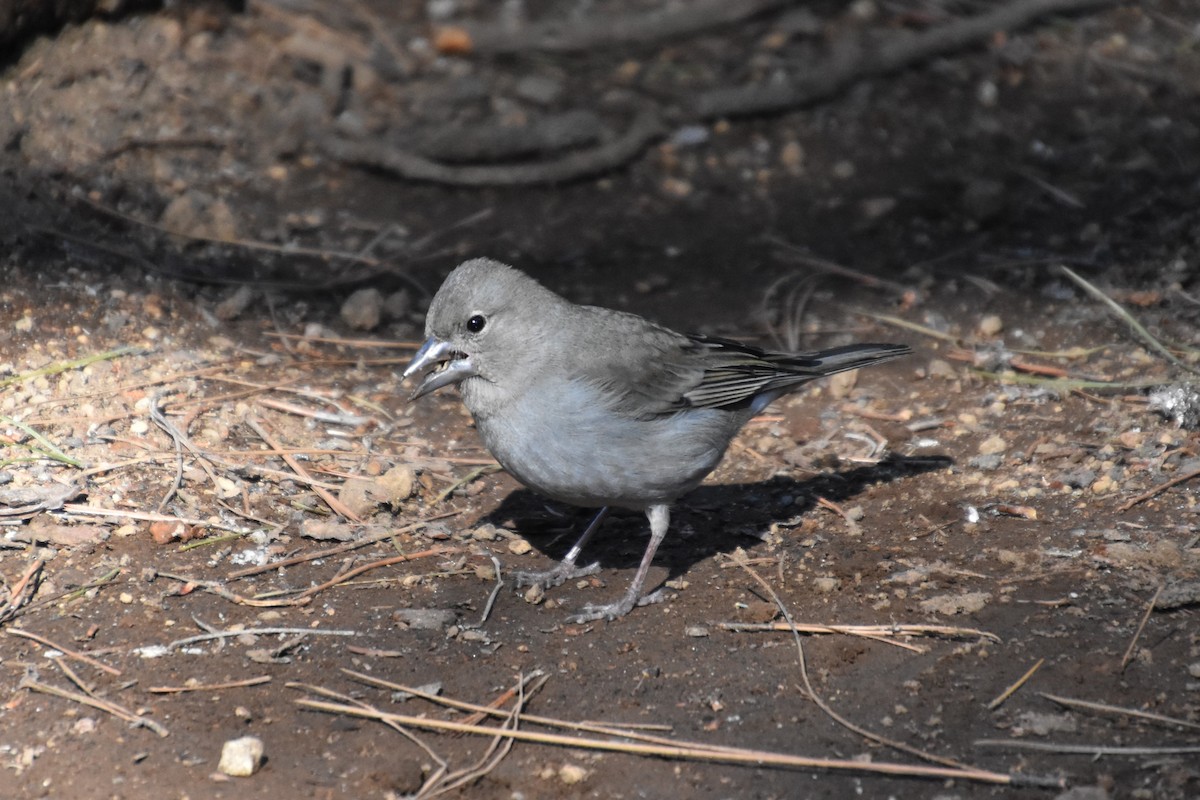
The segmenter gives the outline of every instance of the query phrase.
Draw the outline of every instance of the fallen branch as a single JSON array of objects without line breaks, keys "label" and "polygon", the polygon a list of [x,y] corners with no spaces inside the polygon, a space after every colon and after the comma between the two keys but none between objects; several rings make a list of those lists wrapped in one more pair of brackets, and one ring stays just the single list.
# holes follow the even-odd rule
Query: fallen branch
[{"label": "fallen branch", "polygon": [[646,112],[637,117],[624,134],[599,147],[571,154],[555,160],[509,165],[451,166],[430,160],[408,151],[372,142],[327,138],[320,146],[327,156],[343,163],[357,165],[390,173],[400,178],[461,186],[506,186],[562,183],[595,175],[617,168],[638,156],[647,145],[663,133],[664,127],[657,114]]},{"label": "fallen branch", "polygon": [[531,51],[554,52],[580,52],[621,45],[653,43],[662,40],[687,36],[708,29],[738,22],[788,4],[788,0],[693,0],[691,2],[646,12],[621,15],[605,15],[582,21],[548,20],[531,23],[518,27],[493,24],[465,23],[453,26],[469,38],[469,51],[473,53],[494,54],[526,53]]},{"label": "fallen branch", "polygon": [[695,98],[692,104],[694,112],[702,118],[742,116],[784,111],[808,105],[836,94],[865,79],[894,73],[913,65],[992,37],[997,32],[1023,27],[1044,16],[1078,11],[1115,4],[1117,0],[1023,0],[1023,2],[1001,3],[993,11],[946,24],[915,35],[896,35],[895,40],[867,50],[854,45],[834,54],[831,63],[814,65],[803,80],[791,83],[756,84],[707,91]]}]

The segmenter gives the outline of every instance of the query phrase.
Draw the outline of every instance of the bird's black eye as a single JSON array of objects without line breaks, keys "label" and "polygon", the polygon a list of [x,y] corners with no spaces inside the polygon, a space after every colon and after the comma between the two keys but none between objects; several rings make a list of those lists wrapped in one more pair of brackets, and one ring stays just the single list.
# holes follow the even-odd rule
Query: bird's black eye
[{"label": "bird's black eye", "polygon": [[472,333],[478,333],[483,330],[486,324],[486,320],[484,316],[476,314],[469,319],[466,324],[467,330]]}]

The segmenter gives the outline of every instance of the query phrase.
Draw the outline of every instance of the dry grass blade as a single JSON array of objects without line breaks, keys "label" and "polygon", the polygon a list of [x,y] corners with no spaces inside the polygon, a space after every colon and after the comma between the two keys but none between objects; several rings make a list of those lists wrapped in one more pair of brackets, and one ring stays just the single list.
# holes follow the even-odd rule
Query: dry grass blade
[{"label": "dry grass blade", "polygon": [[[508,731],[516,731],[520,714],[523,710],[526,702],[525,685],[532,677],[519,677],[515,690],[517,700],[511,711],[507,713],[489,746],[474,766],[446,775],[439,786],[420,797],[430,798],[444,794],[477,781],[497,766],[510,752],[515,739],[503,734]],[[541,688],[548,678],[542,676],[534,686],[533,691]]]},{"label": "dry grass blade", "polygon": [[1001,694],[988,703],[987,708],[993,710],[1001,705],[1021,688],[1040,668],[1044,664],[1045,658],[1039,660],[1015,682],[1004,690]]},{"label": "dry grass blade", "polygon": [[884,762],[865,762],[850,760],[815,758],[768,751],[734,748],[715,749],[706,745],[684,742],[671,745],[660,745],[595,739],[557,734],[539,733],[522,729],[498,730],[494,727],[471,725],[422,717],[368,710],[352,705],[330,703],[304,698],[296,701],[298,705],[316,710],[389,722],[419,728],[493,736],[504,736],[517,740],[584,749],[659,757],[715,762],[750,764],[760,767],[769,766],[841,771],[970,781],[1013,786],[1021,781],[1013,776],[979,769],[912,765]]},{"label": "dry grass blade", "polygon": [[161,737],[169,736],[169,731],[159,723],[147,717],[140,716],[115,703],[39,682],[27,676],[20,682],[19,687],[33,691],[55,696],[103,711],[119,718],[135,726],[148,728]]},{"label": "dry grass blade", "polygon": [[[313,490],[329,507],[333,512],[345,518],[359,523],[362,519],[328,490],[313,483],[311,477],[295,458],[289,455],[280,456],[290,468],[299,476],[308,481]],[[243,421],[251,428],[272,448],[278,450],[284,450],[281,446],[267,430],[262,422],[251,416],[246,416]]]},{"label": "dry grass blade", "polygon": [[976,769],[955,760],[933,754],[902,742],[885,737],[862,727],[844,717],[834,709],[815,691],[808,673],[806,660],[802,640],[789,611],[770,584],[747,565],[735,559],[735,563],[739,564],[762,588],[776,605],[791,630],[797,648],[800,673],[804,690],[812,701],[830,718],[847,729],[867,739],[930,762],[943,765],[952,769],[971,770]]},{"label": "dry grass blade", "polygon": [[[422,739],[403,726],[391,720],[381,719],[379,721],[391,728],[418,746],[438,765],[426,779],[422,786],[415,794],[415,798],[423,798],[428,791],[435,790],[449,770],[449,763]],[[379,710],[361,700],[327,688],[298,682],[287,682],[286,687],[309,692],[372,711]]]},{"label": "dry grass blade", "polygon": [[468,484],[481,477],[490,474],[501,471],[502,467],[499,464],[492,462],[479,467],[471,471],[466,475],[439,493],[432,503],[433,507],[439,505],[453,493],[457,489]]},{"label": "dry grass blade", "polygon": [[855,313],[882,323],[921,334],[930,338],[957,344],[961,338],[893,315],[881,314],[857,309]]},{"label": "dry grass blade", "polygon": [[62,507],[63,511],[73,515],[106,517],[130,519],[153,522],[160,522],[181,523],[189,526],[214,529],[244,535],[246,530],[204,519],[183,517],[175,515],[110,508],[106,508],[75,503],[65,503]]},{"label": "dry grass blade", "polygon": [[1133,656],[1136,645],[1147,623],[1164,588],[1164,584],[1160,584],[1147,606],[1143,614],[1131,640],[1126,650],[1123,655],[1120,667],[1121,672],[1125,670]]},{"label": "dry grass blade", "polygon": [[45,564],[45,559],[38,558],[31,563],[14,586],[9,590],[7,598],[0,601],[0,623],[10,621],[21,613],[23,607],[29,604],[40,583],[40,577]]},{"label": "dry grass blade", "polygon": [[1064,265],[1060,265],[1059,270],[1072,281],[1082,288],[1085,292],[1103,305],[1112,313],[1124,322],[1147,347],[1175,366],[1191,373],[1200,375],[1200,369],[1186,363],[1177,357],[1119,304],[1095,286]]},{"label": "dry grass blade", "polygon": [[768,234],[763,239],[781,249],[791,258],[809,268],[851,280],[870,288],[886,289],[901,297],[913,291],[911,287],[874,275],[857,270],[810,254],[788,241],[776,236]]},{"label": "dry grass blade", "polygon": [[972,370],[973,374],[990,379],[1008,383],[1048,387],[1065,392],[1076,391],[1084,389],[1096,390],[1115,389],[1139,389],[1160,385],[1161,381],[1148,380],[1144,381],[1112,382],[1070,378],[1047,378],[1036,375],[1013,372],[997,372],[985,370]]},{"label": "dry grass blade", "polygon": [[326,558],[393,538],[401,534],[418,530],[424,527],[428,520],[408,524],[400,528],[390,530],[315,552],[284,559],[231,572],[226,577],[231,581],[273,570],[311,561]]},{"label": "dry grass blade", "polygon": [[41,445],[41,449],[32,447],[27,448],[33,452],[48,458],[83,470],[87,465],[65,454],[44,435],[24,422],[6,415],[0,415],[0,421],[18,428],[31,437]]},{"label": "dry grass blade", "polygon": [[[633,731],[636,726],[619,723],[609,724],[594,722],[574,722],[548,717],[526,714],[523,718],[525,722],[551,727],[619,737],[654,744],[673,746],[679,743],[668,738]],[[377,677],[343,668],[343,673],[363,683],[396,692],[401,692],[448,708],[488,716],[502,716],[503,712],[493,708],[428,693],[419,688],[396,683]],[[702,747],[717,752],[733,749],[718,745],[708,745],[693,743],[693,747]]]},{"label": "dry grass blade", "polygon": [[176,694],[200,691],[219,691],[236,688],[248,687],[268,683],[273,679],[269,676],[264,675],[241,680],[210,684],[188,683],[182,686],[162,686],[148,687],[146,691],[157,694]]},{"label": "dry grass blade", "polygon": [[54,363],[38,369],[16,375],[0,380],[0,389],[38,377],[46,377],[74,369],[88,366],[103,361],[111,360],[130,355],[146,353],[146,349],[136,346],[126,346],[68,361]]},{"label": "dry grass blade", "polygon": [[157,572],[158,576],[167,578],[181,582],[185,586],[181,593],[199,588],[240,605],[265,608],[294,606],[305,605],[311,602],[311,598],[305,597],[280,600],[264,600],[245,597],[231,591],[218,582],[198,579],[186,576],[163,572]]},{"label": "dry grass blade", "polygon": [[1145,501],[1154,497],[1172,487],[1191,480],[1200,476],[1200,469],[1196,469],[1175,477],[1136,496],[1127,501],[1117,508],[1117,512],[1124,512]]},{"label": "dry grass blade", "polygon": [[[807,623],[795,623],[794,629],[800,633],[818,634],[867,635],[874,637],[899,636],[926,636],[971,637],[1000,642],[1000,637],[992,633],[977,629],[952,626],[920,624],[870,625],[855,625]],[[780,631],[789,631],[793,629],[787,622],[754,623],[725,622],[718,625],[722,629],[737,632]]]},{"label": "dry grass blade", "polygon": [[315,628],[267,627],[265,628],[247,628],[230,631],[213,631],[176,640],[166,645],[166,649],[171,650],[191,644],[218,639],[238,637],[245,635],[316,635],[354,637],[360,635],[357,631]]},{"label": "dry grass blade", "polygon": [[1196,729],[1200,729],[1200,723],[1140,710],[1126,708],[1095,702],[1063,697],[1039,692],[1039,696],[1066,707],[1082,709],[1106,713],[1123,715],[1168,725]]},{"label": "dry grass blade", "polygon": [[433,556],[459,552],[458,548],[448,547],[434,547],[416,553],[399,555],[370,562],[344,571],[324,583],[309,588],[292,597],[292,602],[307,601],[314,595],[320,592],[346,582],[359,575],[378,568],[406,562]]},{"label": "dry grass blade", "polygon": [[[543,677],[543,673],[538,669],[526,676],[523,676],[516,685],[508,688],[487,705],[488,709],[497,710],[503,708],[512,698],[523,692],[526,685],[532,680]],[[481,724],[490,713],[479,711],[461,720],[467,724]]]},{"label": "dry grass blade", "polygon": [[1003,740],[983,739],[974,741],[974,746],[1003,748],[1065,754],[1087,755],[1096,758],[1103,756],[1126,756],[1130,757],[1193,754],[1200,753],[1200,746],[1187,745],[1156,747],[1130,747],[1082,744],[1064,744],[1018,740]]},{"label": "dry grass blade", "polygon": [[13,627],[5,631],[6,634],[29,639],[53,650],[57,650],[70,658],[80,661],[114,676],[119,676],[123,673],[118,669],[105,664],[83,653],[62,646],[44,637],[18,627]]}]

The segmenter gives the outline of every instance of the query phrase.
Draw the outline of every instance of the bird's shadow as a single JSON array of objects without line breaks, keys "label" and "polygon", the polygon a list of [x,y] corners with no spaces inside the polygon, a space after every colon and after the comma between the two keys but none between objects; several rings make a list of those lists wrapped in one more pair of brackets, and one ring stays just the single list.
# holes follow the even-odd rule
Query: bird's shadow
[{"label": "bird's shadow", "polygon": [[[954,463],[948,456],[912,457],[893,456],[874,464],[836,473],[824,473],[802,480],[779,475],[762,482],[701,486],[673,504],[669,531],[655,558],[655,566],[667,566],[670,579],[685,573],[695,563],[763,538],[772,523],[798,519],[813,509],[820,497],[838,504],[854,498],[869,486],[946,468]],[[483,521],[511,528],[544,554],[557,562],[578,539],[595,511],[550,503],[527,489],[519,489],[509,494]],[[650,535],[647,519],[643,512],[615,509],[580,556],[580,565],[598,561],[604,569],[637,568]]]}]

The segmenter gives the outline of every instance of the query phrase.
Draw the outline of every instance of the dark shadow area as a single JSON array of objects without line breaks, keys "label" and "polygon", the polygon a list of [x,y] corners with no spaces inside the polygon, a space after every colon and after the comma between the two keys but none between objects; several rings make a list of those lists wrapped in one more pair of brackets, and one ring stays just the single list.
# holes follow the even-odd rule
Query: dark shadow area
[{"label": "dark shadow area", "polygon": [[[667,566],[669,579],[685,574],[694,564],[738,547],[752,547],[755,539],[761,539],[773,522],[794,521],[814,511],[818,497],[840,504],[854,499],[868,487],[945,469],[955,462],[947,456],[910,457],[892,456],[878,463],[841,472],[825,473],[801,481],[780,475],[759,483],[702,485],[672,506],[671,529],[655,557],[655,566]],[[529,490],[519,489],[509,494],[483,521],[514,530],[549,558],[558,561],[574,543],[595,512],[548,503]],[[642,512],[614,509],[579,560],[582,565],[598,561],[604,570],[637,569],[649,534],[647,519]],[[608,581],[613,576],[601,574]]]}]

